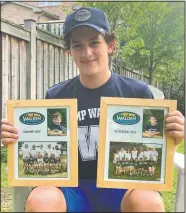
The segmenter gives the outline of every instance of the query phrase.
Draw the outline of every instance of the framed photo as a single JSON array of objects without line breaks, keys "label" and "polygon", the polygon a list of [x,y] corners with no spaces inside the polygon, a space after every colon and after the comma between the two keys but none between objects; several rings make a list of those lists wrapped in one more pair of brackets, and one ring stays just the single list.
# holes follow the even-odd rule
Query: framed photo
[{"label": "framed photo", "polygon": [[78,185],[78,156],[77,133],[77,99],[69,99],[51,100],[48,99],[44,100],[8,100],[8,119],[12,121],[14,126],[19,130],[19,139],[14,143],[8,145],[8,182],[9,186],[45,186],[43,185],[52,186],[69,186],[74,187]]},{"label": "framed photo", "polygon": [[97,187],[106,188],[146,189],[149,189],[163,191],[170,191],[172,186],[173,168],[174,146],[174,142],[173,138],[166,135],[165,128],[165,116],[168,112],[176,110],[177,101],[173,100],[136,99],[132,98],[113,98],[101,97],[100,120],[100,129],[98,149],[98,154]]}]

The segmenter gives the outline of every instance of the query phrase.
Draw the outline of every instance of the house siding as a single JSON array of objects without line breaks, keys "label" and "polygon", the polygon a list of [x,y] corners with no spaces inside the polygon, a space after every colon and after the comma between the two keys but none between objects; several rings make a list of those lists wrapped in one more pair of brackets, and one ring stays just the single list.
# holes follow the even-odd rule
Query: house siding
[{"label": "house siding", "polygon": [[33,12],[33,10],[13,3],[6,3],[8,4],[1,5],[1,17],[7,20],[17,24],[24,24],[24,20],[27,19],[32,19],[36,21],[37,22],[42,22],[54,20],[58,20],[56,19],[52,19],[43,15],[40,13],[38,14]]}]

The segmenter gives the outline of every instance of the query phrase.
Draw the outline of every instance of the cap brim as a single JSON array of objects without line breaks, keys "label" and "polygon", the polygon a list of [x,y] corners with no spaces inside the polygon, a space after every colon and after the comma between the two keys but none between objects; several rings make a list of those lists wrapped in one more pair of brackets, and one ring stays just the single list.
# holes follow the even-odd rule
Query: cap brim
[{"label": "cap brim", "polygon": [[100,28],[95,25],[87,23],[83,23],[76,25],[68,30],[64,35],[64,38],[74,29],[78,27],[84,26],[88,26],[91,27],[96,30],[102,34],[105,34],[106,32],[104,29]]}]

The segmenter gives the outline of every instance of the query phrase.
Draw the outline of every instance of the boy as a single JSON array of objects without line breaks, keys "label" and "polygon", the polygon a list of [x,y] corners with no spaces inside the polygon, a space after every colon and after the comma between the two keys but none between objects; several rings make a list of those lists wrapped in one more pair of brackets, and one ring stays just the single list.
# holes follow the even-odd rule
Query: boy
[{"label": "boy", "polygon": [[139,171],[139,167],[138,158],[136,158],[134,162],[135,173],[138,178]]},{"label": "boy", "polygon": [[50,159],[47,152],[46,152],[43,158],[44,163],[44,167],[43,171],[47,173],[45,174],[48,174],[50,170],[49,162],[50,164]]},{"label": "boy", "polygon": [[138,161],[139,168],[139,172],[141,175],[142,177],[144,169],[143,166],[143,158],[139,158],[139,163]]},{"label": "boy", "polygon": [[122,163],[119,158],[116,163],[116,168],[115,173],[116,175],[120,175],[121,173],[122,167],[121,163]]},{"label": "boy", "polygon": [[154,175],[156,162],[154,161],[152,157],[151,156],[149,163],[149,172],[150,176],[153,176]]},{"label": "boy", "polygon": [[53,136],[55,136],[66,135],[67,131],[67,129],[62,123],[62,117],[61,113],[57,112],[56,112],[52,114],[52,122],[53,122],[50,126],[49,124],[48,131],[48,135]]},{"label": "boy", "polygon": [[145,151],[144,152],[144,158],[146,158],[146,160],[150,160],[151,148],[146,147]]},{"label": "boy", "polygon": [[147,177],[148,173],[148,161],[147,157],[144,157],[143,165],[144,171],[143,177],[144,176],[146,175]]},{"label": "boy", "polygon": [[152,150],[150,154],[150,157],[152,157],[153,161],[157,161],[158,159],[158,153],[155,148],[152,148]]},{"label": "boy", "polygon": [[145,127],[145,132],[143,132],[143,137],[154,138],[162,138],[161,133],[160,127],[155,116],[150,116],[149,119],[149,125],[148,123]]},{"label": "boy", "polygon": [[134,172],[134,162],[132,157],[130,160],[129,166],[130,164],[130,175],[131,177]]},{"label": "boy", "polygon": [[131,152],[132,158],[134,161],[137,157],[138,152],[135,147],[134,147],[132,151]]},{"label": "boy", "polygon": [[28,147],[28,144],[25,143],[23,149],[22,148],[23,158],[23,163],[25,163],[25,159],[28,159],[30,156],[30,151]]},{"label": "boy", "polygon": [[29,172],[29,157],[25,157],[23,164],[24,174],[28,174]]},{"label": "boy", "polygon": [[36,174],[43,174],[44,172],[44,163],[43,159],[44,155],[43,157],[39,152],[37,161],[38,165],[38,173]]},{"label": "boy", "polygon": [[113,159],[113,163],[116,164],[118,160],[119,161],[120,160],[119,155],[119,150],[116,150],[114,153]]},{"label": "boy", "polygon": [[143,160],[144,156],[144,152],[142,147],[140,147],[139,150],[138,156],[138,160],[142,158]]},{"label": "boy", "polygon": [[125,176],[126,171],[126,162],[124,157],[123,157],[121,162],[121,166],[122,168],[121,173],[122,171]]},{"label": "boy", "polygon": [[121,161],[124,157],[126,152],[124,149],[124,148],[121,148],[119,151],[119,157]]},{"label": "boy", "polygon": [[[68,15],[64,23],[64,38],[65,46],[79,69],[80,75],[72,79],[59,84],[49,89],[46,95],[46,99],[77,98],[78,102],[78,123],[79,153],[78,169],[79,173],[79,183],[78,187],[57,188],[55,187],[37,187],[32,190],[27,199],[25,209],[26,212],[63,212],[68,211],[77,212],[102,211],[119,212],[139,212],[152,211],[160,212],[164,211],[164,205],[161,197],[159,193],[153,190],[119,189],[101,189],[96,187],[97,165],[97,145],[94,141],[98,141],[98,134],[94,134],[99,128],[99,115],[95,117],[90,116],[92,111],[100,109],[100,98],[103,96],[111,97],[146,98],[154,98],[147,85],[143,82],[128,78],[122,77],[114,73],[109,70],[109,56],[113,54],[116,46],[115,36],[110,31],[108,20],[102,10],[94,8],[81,8]],[[166,125],[167,134],[171,135],[175,140],[175,148],[182,141],[184,134],[184,118],[180,112],[176,111],[167,114]],[[5,118],[2,122],[2,143],[6,145],[17,140],[18,136],[18,132],[16,128],[12,126],[12,123]]]}]

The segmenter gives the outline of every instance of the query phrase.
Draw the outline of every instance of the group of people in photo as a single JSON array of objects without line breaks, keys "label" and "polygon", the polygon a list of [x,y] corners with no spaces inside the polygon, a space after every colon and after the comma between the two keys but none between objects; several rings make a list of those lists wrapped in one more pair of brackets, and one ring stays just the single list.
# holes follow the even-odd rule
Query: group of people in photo
[{"label": "group of people in photo", "polygon": [[154,147],[152,148],[148,148],[147,146],[144,150],[141,146],[139,149],[135,148],[129,149],[125,149],[122,147],[114,153],[113,163],[115,164],[115,175],[121,175],[123,174],[129,176],[154,176],[157,163],[158,159],[158,153]]},{"label": "group of people in photo", "polygon": [[22,148],[23,164],[24,174],[27,174],[31,173],[36,175],[41,174],[46,174],[61,173],[66,171],[67,167],[67,163],[65,159],[63,159],[63,163],[61,157],[62,153],[57,144],[56,144],[53,148],[51,144],[48,144],[45,150],[42,143],[38,148],[35,144],[32,144],[31,149],[28,146],[28,144],[24,144],[24,147]]}]

